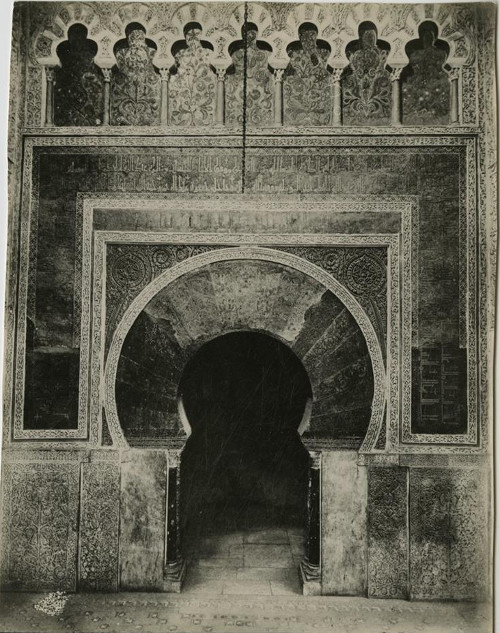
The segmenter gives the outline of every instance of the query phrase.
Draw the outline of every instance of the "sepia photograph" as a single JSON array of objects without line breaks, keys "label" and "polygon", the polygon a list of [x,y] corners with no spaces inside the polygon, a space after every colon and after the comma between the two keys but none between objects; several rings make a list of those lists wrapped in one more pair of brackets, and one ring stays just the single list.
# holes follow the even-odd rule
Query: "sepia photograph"
[{"label": "sepia photograph", "polygon": [[5,284],[0,522],[0,633],[494,633],[494,424],[497,239],[497,8],[495,3],[199,1],[26,1],[2,7],[5,59],[1,217],[5,234],[0,250]]}]

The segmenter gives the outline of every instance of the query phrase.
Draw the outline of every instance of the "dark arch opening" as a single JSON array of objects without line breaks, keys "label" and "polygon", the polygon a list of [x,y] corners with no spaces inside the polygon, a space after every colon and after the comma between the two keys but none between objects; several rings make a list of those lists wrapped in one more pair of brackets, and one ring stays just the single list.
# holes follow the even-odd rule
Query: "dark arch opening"
[{"label": "dark arch opening", "polygon": [[[116,56],[119,50],[129,47],[129,43],[128,39],[133,31],[142,31],[146,35],[147,32],[145,27],[141,23],[137,22],[132,22],[127,25],[125,29],[125,38],[118,41],[114,46],[113,51]],[[157,46],[154,41],[146,37],[144,42],[151,48],[157,50]]]},{"label": "dark arch opening", "polygon": [[295,530],[294,534],[301,534],[305,524],[308,465],[308,456],[298,434],[298,429],[312,395],[309,379],[301,362],[289,348],[278,340],[262,333],[244,331],[223,335],[203,345],[186,366],[179,387],[179,394],[192,431],[182,456],[181,471],[181,517],[188,560],[191,549],[208,534],[254,534],[258,532]]}]

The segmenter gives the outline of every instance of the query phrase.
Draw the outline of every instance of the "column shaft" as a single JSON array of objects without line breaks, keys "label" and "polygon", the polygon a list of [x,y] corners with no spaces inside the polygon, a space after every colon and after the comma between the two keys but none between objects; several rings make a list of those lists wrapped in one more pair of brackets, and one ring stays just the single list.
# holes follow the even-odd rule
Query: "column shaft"
[{"label": "column shaft", "polygon": [[283,126],[283,79],[284,69],[275,69],[275,78],[274,101],[274,123],[279,126]]},{"label": "column shaft", "polygon": [[107,68],[101,68],[104,78],[104,82],[103,105],[103,125],[107,127],[110,123],[110,87],[111,73],[111,69]]},{"label": "column shaft", "polygon": [[400,76],[401,76],[402,68],[396,68],[391,72],[390,76],[392,85],[392,115],[391,119],[392,125],[397,126],[402,125],[401,99]]},{"label": "column shaft", "polygon": [[48,126],[54,126],[54,81],[55,77],[54,68],[46,67],[46,111],[45,124]]},{"label": "column shaft", "polygon": [[335,68],[332,73],[333,77],[333,100],[332,125],[338,126],[342,124],[342,101],[341,80],[341,76],[343,72],[343,69]]},{"label": "column shaft", "polygon": [[457,124],[459,121],[459,82],[458,84],[460,70],[457,66],[448,71],[448,75],[450,82],[450,124]]},{"label": "column shaft", "polygon": [[169,451],[168,485],[167,492],[167,523],[166,546],[166,556],[164,580],[164,591],[171,592],[179,593],[181,589],[185,574],[185,562],[182,557],[181,545],[180,522],[180,451]]},{"label": "column shaft", "polygon": [[226,69],[217,69],[217,80],[216,103],[215,121],[219,126],[224,124],[224,114],[225,86],[225,81]]},{"label": "column shaft", "polygon": [[168,69],[160,69],[161,81],[161,93],[160,116],[160,124],[165,126],[168,125],[168,113],[169,85],[169,81],[170,73]]},{"label": "column shaft", "polygon": [[307,504],[307,528],[306,549],[305,556],[300,566],[301,575],[304,595],[321,595],[322,590],[321,579],[321,496],[320,492],[321,484],[321,453],[315,452],[310,452],[310,457]]}]

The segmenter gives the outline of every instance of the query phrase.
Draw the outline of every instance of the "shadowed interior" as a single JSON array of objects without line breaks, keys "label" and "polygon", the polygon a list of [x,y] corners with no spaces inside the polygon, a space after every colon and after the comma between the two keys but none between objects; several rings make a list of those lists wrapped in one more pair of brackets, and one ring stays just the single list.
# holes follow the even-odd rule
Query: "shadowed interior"
[{"label": "shadowed interior", "polygon": [[282,524],[302,525],[304,519],[307,482],[307,453],[301,442],[297,430],[311,395],[311,388],[305,369],[292,351],[278,340],[257,332],[235,332],[217,338],[205,344],[189,362],[183,374],[179,391],[192,431],[183,454],[182,471],[183,524],[193,536],[212,530],[244,530]]}]

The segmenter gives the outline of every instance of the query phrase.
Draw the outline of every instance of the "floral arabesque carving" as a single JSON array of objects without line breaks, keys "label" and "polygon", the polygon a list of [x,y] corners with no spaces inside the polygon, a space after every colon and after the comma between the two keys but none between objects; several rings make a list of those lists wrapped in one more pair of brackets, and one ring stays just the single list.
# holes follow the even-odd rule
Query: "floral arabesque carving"
[{"label": "floral arabesque carving", "polygon": [[114,463],[92,463],[83,465],[82,477],[79,562],[80,576],[80,586],[91,591],[117,589],[119,510],[119,472]]},{"label": "floral arabesque carving", "polygon": [[365,294],[376,295],[385,284],[386,276],[385,268],[379,260],[366,254],[363,254],[349,262],[346,273],[349,286],[355,294]]},{"label": "floral arabesque carving", "polygon": [[386,67],[388,52],[377,45],[377,39],[376,30],[368,29],[362,35],[360,39],[360,47],[349,55],[349,67],[343,82],[343,112],[344,122],[351,124],[382,123],[387,123],[391,113],[391,96],[390,77]]},{"label": "floral arabesque carving", "polygon": [[116,54],[117,66],[114,70],[111,85],[111,122],[115,125],[155,125],[159,123],[160,88],[160,78],[153,65],[152,61],[155,51],[146,41],[143,29],[137,28],[128,33],[128,45],[118,50]]},{"label": "floral arabesque carving", "polygon": [[23,464],[9,464],[6,471],[6,515],[5,534],[8,534],[8,578],[12,588],[35,591],[54,589],[74,591],[76,584],[76,572],[74,561],[76,554],[76,525],[78,502],[78,464]]},{"label": "floral arabesque carving", "polygon": [[416,47],[409,55],[410,64],[404,71],[402,86],[402,94],[404,121],[413,124],[445,124],[449,122],[450,99],[450,84],[449,79],[443,67],[446,61],[447,54],[443,47],[438,47],[436,43],[436,37],[431,27],[423,31],[419,41],[413,43]]},{"label": "floral arabesque carving", "polygon": [[326,60],[329,54],[328,50],[318,47],[317,40],[317,31],[313,27],[299,31],[300,48],[291,51],[289,65],[287,69],[283,87],[284,101],[284,123],[292,125],[302,124],[315,125],[327,125],[331,122],[332,106],[331,91],[332,79],[326,65]]},{"label": "floral arabesque carving", "polygon": [[[250,28],[245,31],[243,44],[246,48],[246,54],[243,46],[239,48],[232,54],[234,72],[226,75],[226,96],[225,123],[230,124],[241,124],[245,114],[247,125],[252,126],[266,125],[273,121],[273,94],[272,77],[268,67],[269,52],[259,49],[257,43],[257,29]],[[244,83],[245,63],[246,65],[246,109],[243,113]]]},{"label": "floral arabesque carving", "polygon": [[170,78],[170,124],[175,125],[193,126],[200,125],[206,126],[214,123],[215,99],[215,88],[216,78],[210,67],[210,50],[204,47],[199,38],[201,31],[197,28],[191,28],[186,32],[185,39],[187,47],[183,48],[176,56],[176,71]]}]

